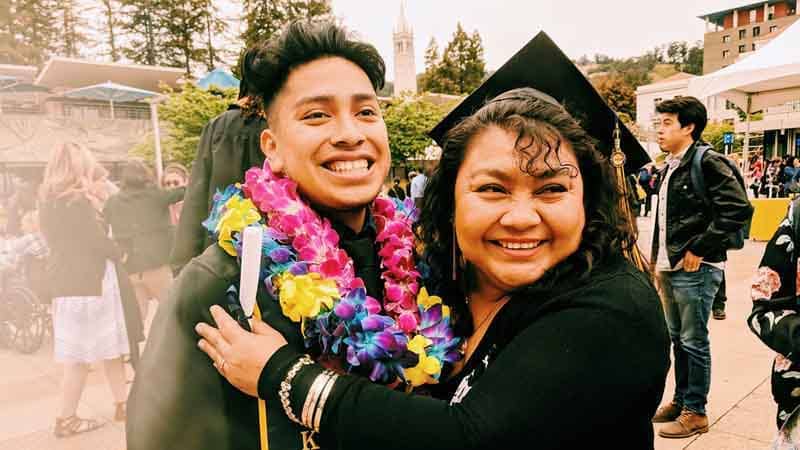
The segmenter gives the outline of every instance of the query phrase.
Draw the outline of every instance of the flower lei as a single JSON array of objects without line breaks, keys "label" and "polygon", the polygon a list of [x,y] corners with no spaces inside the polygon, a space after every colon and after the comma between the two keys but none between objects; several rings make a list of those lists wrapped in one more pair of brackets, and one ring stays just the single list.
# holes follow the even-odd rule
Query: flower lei
[{"label": "flower lei", "polygon": [[373,202],[372,212],[375,223],[385,291],[383,304],[367,295],[363,280],[355,276],[353,261],[338,245],[339,237],[328,220],[320,217],[298,196],[296,183],[290,179],[274,174],[266,161],[263,169],[251,168],[246,172],[244,184],[236,184],[216,193],[210,217],[202,223],[226,253],[238,257],[241,250],[242,231],[246,226],[259,225],[263,230],[261,277],[269,292],[279,301],[283,314],[300,325],[306,346],[322,356],[341,360],[346,371],[368,376],[373,382],[390,383],[399,378],[413,387],[438,382],[444,363],[453,363],[459,359],[459,340],[450,326],[450,310],[439,297],[429,295],[424,287],[420,288],[413,256],[414,240],[412,225],[417,215],[413,202],[379,197]]}]

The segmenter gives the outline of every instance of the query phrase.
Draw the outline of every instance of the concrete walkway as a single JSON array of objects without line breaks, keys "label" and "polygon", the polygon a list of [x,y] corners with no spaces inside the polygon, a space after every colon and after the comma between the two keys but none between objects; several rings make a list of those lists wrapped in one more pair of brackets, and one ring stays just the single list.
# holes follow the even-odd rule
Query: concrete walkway
[{"label": "concrete walkway", "polygon": [[[656,450],[691,449],[713,450],[732,449],[767,449],[775,433],[774,420],[775,408],[770,395],[769,381],[772,353],[751,334],[744,322],[751,308],[749,297],[749,283],[763,251],[764,243],[748,242],[744,249],[730,254],[731,261],[728,268],[728,319],[723,321],[712,320],[710,325],[712,346],[712,383],[708,409],[712,425],[709,433],[687,439],[675,440],[656,438]],[[34,355],[21,355],[14,351],[0,348],[0,450],[70,450],[75,449],[98,450],[124,450],[124,425],[112,420],[114,410],[110,393],[101,366],[95,366],[90,374],[78,415],[106,420],[108,425],[96,431],[67,439],[55,439],[52,434],[54,418],[58,413],[61,368],[52,361],[52,349],[49,343]],[[674,382],[670,376],[664,399],[671,398]],[[621,424],[617,432],[624,432],[626,424]]]}]

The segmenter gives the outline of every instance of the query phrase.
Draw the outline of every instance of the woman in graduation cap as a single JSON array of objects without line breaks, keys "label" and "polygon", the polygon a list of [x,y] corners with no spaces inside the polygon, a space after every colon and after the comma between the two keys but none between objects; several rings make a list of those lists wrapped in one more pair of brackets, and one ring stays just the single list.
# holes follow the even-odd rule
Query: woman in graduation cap
[{"label": "woman in graduation cap", "polygon": [[[617,448],[653,448],[652,416],[662,396],[669,363],[667,332],[658,296],[649,276],[624,256],[635,244],[635,233],[622,211],[612,169],[602,151],[608,151],[614,116],[578,71],[543,33],[539,35],[443,121],[432,134],[443,142],[442,160],[427,189],[419,226],[432,274],[426,285],[443,298],[464,341],[462,362],[442,376],[429,396],[411,395],[349,375],[334,375],[288,346],[280,333],[256,321],[253,334],[245,331],[218,306],[211,309],[219,329],[199,324],[200,346],[233,385],[246,393],[282,403],[284,414],[320,434],[315,440],[324,448],[354,449],[583,448],[608,445]],[[553,96],[559,96],[590,120],[582,127]],[[630,161],[642,161],[641,148],[624,137],[622,145]],[[418,368],[426,371],[427,353],[416,348]],[[535,73],[536,64],[548,71]]]}]

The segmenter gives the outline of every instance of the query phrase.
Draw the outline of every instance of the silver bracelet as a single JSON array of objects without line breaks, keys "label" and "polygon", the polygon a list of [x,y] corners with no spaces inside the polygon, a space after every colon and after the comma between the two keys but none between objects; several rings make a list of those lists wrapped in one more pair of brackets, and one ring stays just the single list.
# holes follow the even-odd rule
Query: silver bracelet
[{"label": "silver bracelet", "polygon": [[290,399],[292,384],[291,384],[294,378],[303,366],[313,364],[313,362],[309,355],[303,355],[291,368],[282,382],[280,386],[279,395],[282,406],[288,418],[299,425],[304,426],[303,422],[296,417],[291,408],[291,403]]},{"label": "silver bracelet", "polygon": [[320,425],[323,412],[324,406],[331,391],[339,375],[334,373],[327,381],[314,414],[313,430],[319,434]]},{"label": "silver bracelet", "polygon": [[325,386],[331,375],[330,371],[326,370],[315,378],[306,396],[306,398],[301,415],[301,421],[305,427],[311,429],[312,427],[313,412]]}]

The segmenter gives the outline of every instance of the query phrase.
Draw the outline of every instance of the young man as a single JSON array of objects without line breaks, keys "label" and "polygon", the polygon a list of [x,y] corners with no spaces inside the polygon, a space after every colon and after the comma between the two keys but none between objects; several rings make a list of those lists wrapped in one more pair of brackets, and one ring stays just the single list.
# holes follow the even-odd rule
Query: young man
[{"label": "young man", "polygon": [[[381,299],[380,261],[376,253],[375,229],[367,208],[378,193],[389,170],[390,158],[387,133],[375,93],[384,83],[385,64],[373,46],[350,39],[344,30],[331,23],[294,23],[260,51],[249,66],[257,76],[253,98],[263,101],[269,127],[260,136],[261,147],[273,170],[294,179],[301,194],[317,212],[330,219],[340,238],[340,247],[354,260],[356,275],[364,280],[368,295]],[[238,261],[216,245],[211,246],[185,266],[176,282],[167,306],[160,308],[131,395],[127,432],[128,450],[173,449],[197,450],[258,449],[260,433],[257,400],[233,388],[208,361],[207,356],[197,348],[194,327],[199,322],[213,323],[208,307],[224,302],[227,288],[239,281]],[[266,402],[269,446],[270,450],[296,450],[311,445],[301,428],[287,419],[277,394]],[[293,337],[289,343],[297,349],[304,349],[298,326],[284,317],[277,302],[261,289],[257,299],[264,321]]]},{"label": "young man", "polygon": [[397,198],[402,201],[405,200],[406,196],[405,190],[400,186],[400,179],[395,177],[392,188],[389,190],[388,195],[391,197]]},{"label": "young man", "polygon": [[657,411],[652,422],[667,423],[658,431],[661,437],[683,438],[708,431],[706,406],[710,383],[711,358],[707,326],[714,298],[722,280],[729,233],[739,230],[751,216],[752,210],[744,190],[731,168],[724,161],[724,156],[712,151],[706,151],[700,164],[706,188],[705,195],[714,207],[708,207],[694,189],[691,172],[693,158],[700,147],[708,145],[699,140],[707,122],[706,108],[694,97],[677,97],[660,103],[656,108],[660,118],[658,137],[660,148],[667,153],[667,163],[656,191],[658,196],[651,260],[657,273],[668,326],[673,345],[676,386],[672,402]]}]

